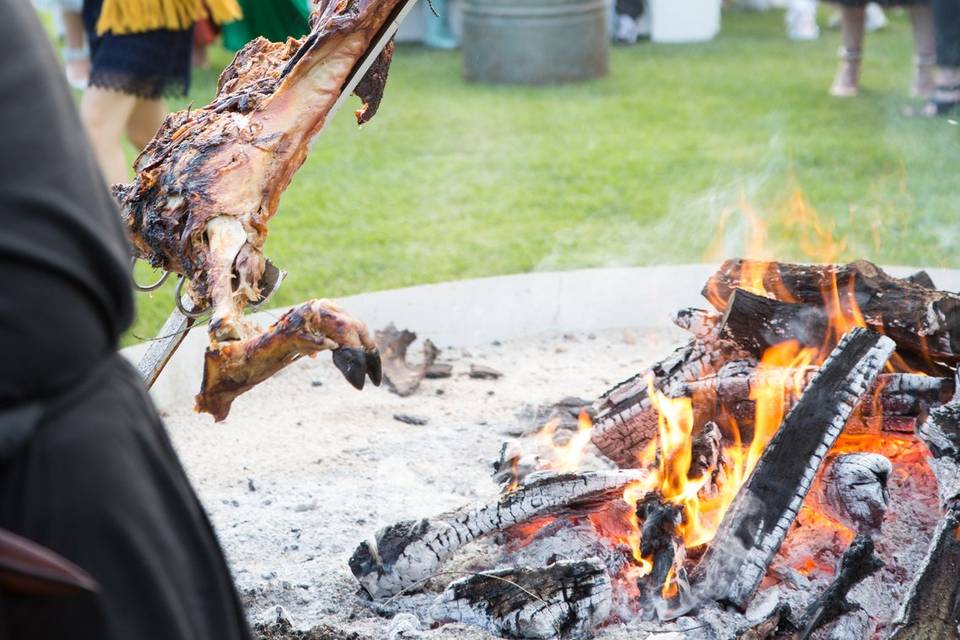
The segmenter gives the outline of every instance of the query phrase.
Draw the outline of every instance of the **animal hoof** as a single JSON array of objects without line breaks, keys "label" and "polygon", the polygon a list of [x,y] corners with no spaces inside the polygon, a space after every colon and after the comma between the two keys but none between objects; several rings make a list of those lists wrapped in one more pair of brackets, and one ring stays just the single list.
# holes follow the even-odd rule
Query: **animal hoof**
[{"label": "animal hoof", "polygon": [[375,348],[365,353],[365,357],[367,372],[371,382],[376,386],[380,386],[382,381],[382,368],[380,355],[378,350]]},{"label": "animal hoof", "polygon": [[357,389],[362,390],[364,386],[367,372],[367,356],[362,349],[358,348],[341,347],[333,352],[333,361],[335,365],[341,372],[349,383]]}]

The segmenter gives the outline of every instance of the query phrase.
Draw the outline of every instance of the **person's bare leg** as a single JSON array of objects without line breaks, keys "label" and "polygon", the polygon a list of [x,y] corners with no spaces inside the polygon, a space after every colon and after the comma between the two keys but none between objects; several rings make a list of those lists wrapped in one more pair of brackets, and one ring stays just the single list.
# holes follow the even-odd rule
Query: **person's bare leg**
[{"label": "person's bare leg", "polygon": [[842,10],[841,21],[841,28],[842,44],[839,54],[841,60],[840,65],[829,93],[836,97],[855,97],[859,91],[860,72],[863,50],[865,23],[865,8],[844,6]]},{"label": "person's bare leg", "polygon": [[932,7],[928,5],[914,5],[909,8],[913,32],[914,46],[915,78],[912,95],[928,98],[933,94],[936,85],[934,76],[936,64],[936,50],[934,34],[934,19]]},{"label": "person's bare leg", "polygon": [[131,142],[137,149],[142,150],[152,139],[162,124],[167,113],[165,101],[161,99],[150,100],[138,98],[128,119],[126,127],[126,133]]},{"label": "person's bare leg", "polygon": [[71,86],[76,89],[86,88],[90,72],[90,61],[84,25],[80,12],[62,11],[62,17],[65,33],[64,59],[67,79]]},{"label": "person's bare leg", "polygon": [[84,93],[80,108],[82,121],[89,137],[102,172],[108,185],[129,181],[129,168],[122,149],[121,143],[127,123],[137,101],[135,96],[94,86],[90,86]]}]

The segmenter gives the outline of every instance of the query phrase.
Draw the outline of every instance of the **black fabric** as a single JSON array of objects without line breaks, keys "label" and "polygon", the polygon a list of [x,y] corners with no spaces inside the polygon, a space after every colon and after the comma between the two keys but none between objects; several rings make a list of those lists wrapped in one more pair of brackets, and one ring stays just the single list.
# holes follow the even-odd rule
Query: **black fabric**
[{"label": "black fabric", "polygon": [[946,67],[960,67],[960,0],[933,0],[933,8],[935,25],[937,64]]},{"label": "black fabric", "polygon": [[63,77],[32,7],[27,0],[2,0],[0,8],[0,102],[0,397],[0,526],[51,548],[90,573],[102,588],[96,596],[48,600],[0,598],[0,639],[16,640],[248,640],[250,636],[222,551],[136,372],[114,350],[133,313],[128,247],[118,212],[97,169]]},{"label": "black fabric", "polygon": [[89,41],[91,62],[90,85],[113,90],[146,99],[156,99],[166,96],[185,96],[189,90],[191,77],[193,36],[192,29],[179,30],[159,29],[138,33],[118,35],[108,32],[102,35],[97,35],[96,28],[104,0],[83,0],[83,18]]},{"label": "black fabric", "polygon": [[47,546],[90,572],[100,585],[100,598],[6,599],[2,608],[7,629],[0,628],[1,637],[20,640],[247,640],[250,634],[214,533],[183,472],[161,422],[152,407],[135,370],[115,353],[97,366],[80,385],[47,405],[46,414],[30,440],[12,461],[0,465],[0,526]]},{"label": "black fabric", "polygon": [[[116,206],[107,189],[87,142],[70,93],[33,8],[25,0],[0,1],[0,58],[6,61],[0,69],[0,323],[0,407],[53,391],[56,385],[80,377],[91,356],[105,355],[132,321],[133,304],[129,273],[129,249]],[[71,349],[80,349],[76,356],[66,353]],[[13,263],[23,267],[14,271]]]}]

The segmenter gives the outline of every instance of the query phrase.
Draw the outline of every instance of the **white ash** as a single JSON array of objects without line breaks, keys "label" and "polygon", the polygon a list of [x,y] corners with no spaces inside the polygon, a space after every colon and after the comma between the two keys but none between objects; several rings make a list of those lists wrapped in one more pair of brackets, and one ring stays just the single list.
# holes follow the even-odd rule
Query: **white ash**
[{"label": "white ash", "polygon": [[[470,573],[524,561],[535,563],[553,555],[566,558],[594,555],[598,544],[586,526],[558,526],[556,539],[541,538],[526,548],[513,549],[504,535],[470,544],[455,555],[424,593],[397,598],[384,607],[363,599],[346,563],[357,544],[383,526],[405,519],[434,516],[498,494],[499,488],[490,476],[490,461],[497,459],[503,441],[517,443],[525,453],[539,454],[547,446],[535,437],[510,437],[536,430],[536,425],[519,424],[518,413],[527,405],[547,405],[565,396],[595,397],[661,357],[686,336],[677,328],[658,332],[629,332],[635,339],[626,341],[622,329],[566,340],[551,335],[499,344],[445,350],[440,358],[462,373],[471,362],[488,364],[505,374],[500,380],[476,380],[463,375],[425,380],[416,394],[405,399],[373,387],[356,393],[324,357],[302,360],[237,400],[229,419],[221,425],[191,411],[192,397],[165,419],[175,444],[220,537],[252,622],[275,617],[278,604],[297,628],[336,629],[357,640],[411,637],[426,640],[489,640],[494,636],[470,626],[450,623],[433,629],[424,615],[445,585]],[[888,567],[852,591],[852,597],[881,620],[893,615],[939,518],[933,476],[906,465],[906,454],[880,450],[895,463],[890,480],[890,504],[877,545]],[[830,573],[846,546],[842,538],[795,527],[760,591],[774,590],[798,612],[830,582]],[[741,614],[711,605],[668,625],[632,619],[626,602],[614,602],[615,621],[597,632],[599,640],[637,640],[670,638],[732,640],[750,624]],[[402,425],[392,418],[401,412],[429,416],[427,426]],[[583,466],[600,469],[610,465],[588,448]],[[794,576],[795,586],[809,581],[809,589],[799,589],[775,576]],[[813,552],[819,568],[800,567]],[[570,550],[585,541],[594,549]],[[932,496],[932,507],[915,497]],[[809,542],[804,558],[797,550]]]}]

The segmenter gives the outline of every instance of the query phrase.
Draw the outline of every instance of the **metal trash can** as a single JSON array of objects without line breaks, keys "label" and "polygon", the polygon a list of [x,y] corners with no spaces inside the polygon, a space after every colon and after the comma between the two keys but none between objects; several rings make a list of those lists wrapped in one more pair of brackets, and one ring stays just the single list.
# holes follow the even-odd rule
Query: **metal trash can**
[{"label": "metal trash can", "polygon": [[465,75],[468,81],[507,84],[539,84],[581,81],[605,75],[608,70],[607,0],[465,0],[463,7],[463,40]]}]

